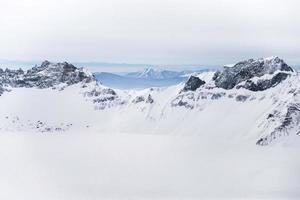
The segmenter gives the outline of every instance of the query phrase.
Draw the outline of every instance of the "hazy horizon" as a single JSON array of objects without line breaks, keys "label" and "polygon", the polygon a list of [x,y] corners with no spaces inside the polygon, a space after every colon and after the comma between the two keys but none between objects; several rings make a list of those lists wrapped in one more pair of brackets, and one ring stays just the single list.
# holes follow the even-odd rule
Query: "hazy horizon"
[{"label": "hazy horizon", "polygon": [[[110,72],[114,73],[131,72],[141,71],[147,68],[176,71],[190,70],[209,69],[216,69],[221,66],[213,65],[188,64],[166,65],[151,64],[143,63],[124,63],[102,62],[78,62],[66,61],[78,67],[83,67],[93,72]],[[6,68],[13,69],[17,69],[21,68],[26,70],[35,66],[39,66],[45,60],[41,61],[18,61],[0,60],[0,68],[4,69]],[[64,62],[66,60],[56,61],[48,60],[51,62]]]},{"label": "hazy horizon", "polygon": [[[93,72],[102,72],[119,73],[132,72],[141,71],[147,68],[151,68],[155,69],[175,71],[192,70],[215,70],[220,68],[227,64],[233,64],[237,62],[227,63],[220,65],[214,64],[216,65],[193,64],[166,64],[162,65],[158,64],[140,63],[125,63],[103,62],[91,61],[79,62],[75,62],[63,60],[57,61],[49,60],[47,61],[54,62],[68,62],[78,67],[83,67]],[[44,61],[48,59],[37,61],[24,61],[4,60],[0,60],[0,68],[4,69],[6,68],[13,69],[17,69],[21,68],[26,70],[35,66],[38,66]],[[283,58],[288,64],[296,69],[300,68],[300,64],[291,65]],[[246,58],[249,59],[251,58]],[[253,58],[256,59],[258,58]],[[241,61],[243,60],[238,60]]]}]

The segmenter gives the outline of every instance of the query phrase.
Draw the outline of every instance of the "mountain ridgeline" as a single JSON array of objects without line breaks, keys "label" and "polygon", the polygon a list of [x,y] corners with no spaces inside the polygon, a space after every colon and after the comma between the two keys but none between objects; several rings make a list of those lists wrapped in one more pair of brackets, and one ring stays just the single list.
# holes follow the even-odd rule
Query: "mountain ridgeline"
[{"label": "mountain ridgeline", "polygon": [[[274,86],[282,81],[286,79],[290,72],[295,71],[290,67],[281,59],[277,57],[272,58],[264,59],[260,59],[256,60],[252,59],[240,62],[231,67],[224,67],[223,71],[219,71],[215,74],[213,78],[216,86],[226,89],[231,89],[238,85],[245,88],[253,91],[264,90]],[[261,77],[265,75],[270,75],[277,74],[269,79],[262,79],[257,82],[250,80],[255,77]],[[239,83],[245,82],[242,84]]]},{"label": "mountain ridgeline", "polygon": [[21,69],[17,70],[12,70],[8,69],[4,70],[0,69],[0,84],[5,86],[18,87],[27,87],[48,88],[63,83],[67,85],[75,84],[83,81],[88,82],[95,80],[94,76],[88,73],[82,68],[79,69],[72,65],[66,62],[62,63],[57,63],[55,64],[48,61],[44,61],[40,66],[32,68],[25,72]]},{"label": "mountain ridgeline", "polygon": [[[41,64],[26,71],[20,70],[0,70],[0,105],[8,104],[0,114],[0,130],[17,131],[59,132],[59,131],[92,129],[96,131],[112,131],[187,134],[215,134],[218,138],[221,134],[227,136],[234,134],[238,137],[246,135],[257,145],[266,145],[280,143],[286,140],[280,138],[294,138],[300,134],[300,91],[299,87],[300,79],[298,73],[281,59],[277,57],[269,57],[271,58],[251,59],[239,62],[230,67],[224,66],[222,70],[214,72],[199,72],[189,76],[183,82],[163,88],[153,87],[140,90],[122,90],[109,88],[101,84],[93,74],[82,68],[78,68],[66,62],[62,63],[53,63],[46,61]],[[39,98],[43,99],[45,95],[51,96],[57,104],[52,104],[45,99],[41,103],[41,107],[48,106],[57,111],[52,117],[50,112],[41,114],[35,105],[31,105],[28,98],[28,104],[32,113],[26,114],[19,108],[9,107],[7,100],[18,95],[25,95],[30,93],[37,94]],[[131,73],[127,76],[143,79],[152,78],[161,80],[175,78],[183,74],[170,72],[158,73],[149,69],[143,73]],[[64,124],[68,124],[68,128],[62,126],[60,121],[51,122],[52,118],[58,120],[56,114],[62,112],[67,115],[61,118]],[[59,107],[60,103],[75,101],[80,103],[68,106]],[[88,107],[93,108],[92,113]],[[40,128],[42,123],[45,128]],[[33,122],[38,125],[32,126]]]}]

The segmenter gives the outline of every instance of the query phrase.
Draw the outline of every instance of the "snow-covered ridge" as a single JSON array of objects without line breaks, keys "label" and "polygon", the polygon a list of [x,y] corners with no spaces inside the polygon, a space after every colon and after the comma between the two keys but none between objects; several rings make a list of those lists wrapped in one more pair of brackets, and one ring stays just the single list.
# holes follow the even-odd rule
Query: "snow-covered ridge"
[{"label": "snow-covered ridge", "polygon": [[[261,77],[265,75],[271,75],[278,71],[282,72],[281,76],[276,78],[281,80],[280,81],[285,79],[287,75],[295,71],[291,67],[286,64],[283,60],[277,57],[272,57],[264,59],[261,58],[256,60],[252,59],[247,60],[239,62],[231,67],[227,67],[225,66],[223,70],[219,71],[215,74],[214,79],[216,86],[226,89],[231,89],[242,82],[250,79],[256,77]],[[248,82],[245,86],[246,88],[256,90],[252,87],[249,87],[249,83],[251,85],[255,84],[252,82]]]},{"label": "snow-covered ridge", "polygon": [[[190,76],[188,80],[180,84],[164,88],[152,88],[141,90],[118,90],[106,87],[94,79],[93,75],[83,69],[79,69],[69,63],[51,63],[46,61],[41,66],[32,68],[26,72],[5,70],[1,70],[2,95],[0,99],[0,129],[12,131],[21,130],[28,130],[56,132],[72,130],[91,130],[103,132],[133,132],[171,134],[212,134],[219,138],[221,133],[226,137],[238,138],[243,137],[249,138],[253,144],[266,145],[273,143],[280,143],[285,136],[298,135],[299,113],[300,79],[298,74],[280,58],[273,58],[243,61],[230,68],[225,67],[221,72],[205,72]],[[39,111],[46,108],[50,110],[44,112]],[[59,87],[63,90],[54,90]],[[40,99],[36,103],[35,99]],[[59,113],[64,113],[60,117]]]}]

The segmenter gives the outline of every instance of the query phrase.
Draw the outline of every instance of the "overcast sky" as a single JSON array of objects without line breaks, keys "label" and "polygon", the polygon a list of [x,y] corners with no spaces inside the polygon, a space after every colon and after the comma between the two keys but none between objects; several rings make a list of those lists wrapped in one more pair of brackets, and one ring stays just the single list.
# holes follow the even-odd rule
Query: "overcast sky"
[{"label": "overcast sky", "polygon": [[0,0],[0,59],[29,61],[34,60],[44,60],[80,62],[85,61],[115,62],[161,64],[193,64],[216,65],[230,63],[247,58],[277,55],[283,58],[290,64],[300,64],[300,0],[294,0],[159,0]]}]

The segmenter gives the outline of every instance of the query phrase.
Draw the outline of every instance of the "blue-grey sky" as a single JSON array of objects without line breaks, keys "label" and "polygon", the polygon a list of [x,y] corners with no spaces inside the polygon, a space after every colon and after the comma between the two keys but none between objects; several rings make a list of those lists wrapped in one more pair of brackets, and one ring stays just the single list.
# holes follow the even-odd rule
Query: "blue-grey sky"
[{"label": "blue-grey sky", "polygon": [[220,65],[235,62],[239,60],[254,57],[267,57],[273,55],[277,55],[283,58],[290,64],[300,64],[300,58],[300,0],[294,0],[144,0],[0,0],[0,59],[10,60],[37,61],[46,59],[56,61],[86,62],[93,61],[119,63],[178,64]]}]

